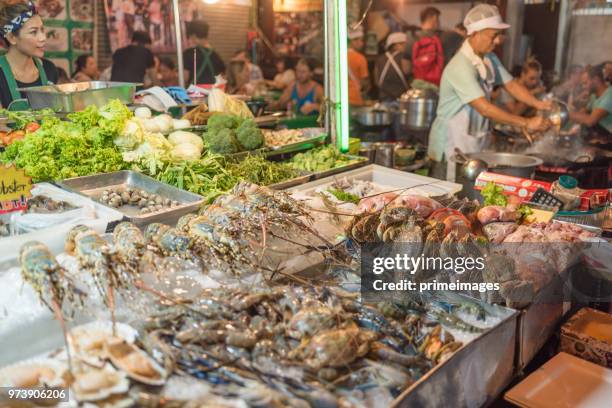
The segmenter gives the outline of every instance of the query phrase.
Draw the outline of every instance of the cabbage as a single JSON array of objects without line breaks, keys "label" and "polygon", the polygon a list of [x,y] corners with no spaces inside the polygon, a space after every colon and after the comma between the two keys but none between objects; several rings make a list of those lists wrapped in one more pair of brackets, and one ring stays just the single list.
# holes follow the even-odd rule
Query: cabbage
[{"label": "cabbage", "polygon": [[197,160],[201,157],[201,150],[194,145],[190,143],[182,143],[176,145],[172,150],[171,154],[174,159],[190,161]]},{"label": "cabbage", "polygon": [[134,114],[137,118],[144,119],[148,119],[152,117],[152,113],[150,109],[147,107],[139,107],[135,109]]},{"label": "cabbage", "polygon": [[173,129],[177,130],[191,127],[191,124],[189,120],[185,119],[174,119],[173,122]]},{"label": "cabbage", "polygon": [[170,116],[166,114],[162,114],[152,119],[157,125],[159,127],[159,131],[162,132],[167,132],[172,130],[173,128],[173,118]]},{"label": "cabbage", "polygon": [[147,132],[156,133],[160,132],[160,128],[157,121],[153,118],[154,119],[147,119],[141,120],[141,124],[142,123],[144,128]]},{"label": "cabbage", "polygon": [[167,157],[170,153],[173,147],[166,139],[164,136],[158,133],[144,134],[144,142],[138,146],[135,150],[123,153],[123,159],[127,162],[132,162],[148,156],[159,158]]},{"label": "cabbage", "polygon": [[179,130],[172,133],[168,136],[168,140],[171,144],[176,145],[187,143],[192,144],[198,148],[201,152],[203,150],[204,146],[202,138],[197,135],[193,133]]},{"label": "cabbage", "polygon": [[134,149],[138,145],[143,142],[144,134],[144,130],[140,122],[136,120],[131,119],[126,122],[120,135],[116,136],[113,140],[114,144],[118,147],[122,149],[129,150]]}]

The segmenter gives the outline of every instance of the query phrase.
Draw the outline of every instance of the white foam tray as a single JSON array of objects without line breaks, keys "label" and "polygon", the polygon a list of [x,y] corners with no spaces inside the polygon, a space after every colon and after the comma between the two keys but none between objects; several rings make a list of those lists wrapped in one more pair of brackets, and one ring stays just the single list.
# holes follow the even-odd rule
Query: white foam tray
[{"label": "white foam tray", "polygon": [[402,189],[408,189],[406,193],[428,196],[438,196],[448,194],[454,194],[462,190],[462,185],[389,168],[373,164],[364,167],[311,182],[289,189],[290,192],[299,192],[307,195],[315,191],[317,188],[328,185],[339,179],[345,178],[369,181],[377,185],[374,193],[378,193],[386,191]]}]

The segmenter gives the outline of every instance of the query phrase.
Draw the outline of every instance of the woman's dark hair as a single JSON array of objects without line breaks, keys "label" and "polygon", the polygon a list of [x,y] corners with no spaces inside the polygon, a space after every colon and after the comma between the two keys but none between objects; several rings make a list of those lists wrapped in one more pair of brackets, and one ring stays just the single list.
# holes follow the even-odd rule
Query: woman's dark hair
[{"label": "woman's dark hair", "polygon": [[587,68],[587,72],[590,79],[595,79],[595,78],[599,79],[602,83],[606,84],[606,81],[604,77],[604,65],[606,64],[601,64],[599,65],[591,66]]},{"label": "woman's dark hair", "polygon": [[199,20],[194,20],[187,23],[187,37],[195,36],[200,39],[207,39],[209,32],[209,25],[205,21]]},{"label": "woman's dark hair", "polygon": [[542,66],[540,62],[533,58],[529,59],[528,59],[522,67],[521,69],[521,73],[526,73],[530,71],[531,70],[539,72],[542,72]]},{"label": "woman's dark hair", "polygon": [[282,56],[284,57],[279,57],[275,59],[275,63],[282,61],[286,70],[292,69],[294,68],[292,62],[293,62],[291,58],[287,56]]},{"label": "woman's dark hair", "polygon": [[302,58],[297,62],[296,66],[297,64],[301,64],[307,66],[310,70],[312,72],[314,72],[317,66],[317,62],[314,59],[310,58]]},{"label": "woman's dark hair", "polygon": [[173,70],[177,67],[176,66],[174,62],[171,58],[167,57],[161,57],[159,60],[160,64],[165,66],[171,70]]},{"label": "woman's dark hair", "polygon": [[83,54],[85,55],[81,55],[76,59],[75,64],[75,71],[74,73],[75,75],[81,71],[86,67],[88,59],[93,56],[88,54]]},{"label": "woman's dark hair", "polygon": [[133,34],[132,38],[132,42],[141,45],[148,45],[152,44],[152,42],[149,33],[145,31],[135,31]]},{"label": "woman's dark hair", "polygon": [[[9,25],[13,19],[30,10],[30,7],[27,2],[22,1],[8,0],[0,0],[0,27],[4,27],[5,25]],[[0,36],[8,49],[9,43],[4,36],[2,31]],[[18,29],[17,31],[13,32],[16,35],[18,35],[19,31]]]},{"label": "woman's dark hair", "polygon": [[440,16],[441,13],[440,10],[435,7],[427,7],[421,12],[420,16],[420,20],[422,24],[423,23],[429,19],[429,18],[437,16]]},{"label": "woman's dark hair", "polygon": [[246,65],[244,61],[238,61],[234,60],[229,63],[227,73],[227,80],[230,93],[237,91],[238,81],[238,75],[244,71]]},{"label": "woman's dark hair", "polygon": [[56,66],[56,68],[58,75],[58,79],[57,83],[58,85],[68,83],[72,82],[71,81],[65,69]]}]

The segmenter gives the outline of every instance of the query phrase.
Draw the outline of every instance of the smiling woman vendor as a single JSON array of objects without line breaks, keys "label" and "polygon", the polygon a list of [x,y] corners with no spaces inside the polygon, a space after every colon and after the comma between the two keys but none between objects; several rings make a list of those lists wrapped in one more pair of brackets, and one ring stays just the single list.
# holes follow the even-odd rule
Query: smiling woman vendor
[{"label": "smiling woman vendor", "polygon": [[429,136],[428,156],[434,161],[432,176],[443,179],[454,179],[454,165],[447,165],[446,160],[454,154],[455,148],[459,148],[466,153],[479,152],[490,147],[489,132],[489,120],[532,131],[545,130],[549,122],[541,117],[525,118],[510,113],[494,105],[491,101],[491,94],[495,85],[502,86],[514,99],[539,110],[549,110],[552,103],[539,101],[521,84],[510,75],[493,52],[494,48],[501,43],[500,35],[510,26],[503,22],[496,6],[481,4],[471,9],[465,17],[464,23],[469,36],[443,71],[440,88],[440,96],[436,117]]},{"label": "smiling woman vendor", "polygon": [[42,19],[37,13],[33,3],[13,0],[0,0],[0,28],[3,42],[8,49],[6,54],[0,57],[0,102],[2,107],[14,110],[22,110],[30,107],[17,88],[26,88],[35,86],[46,85],[50,82],[56,83],[58,75],[56,68],[52,62],[43,58],[46,42],[46,37]]}]

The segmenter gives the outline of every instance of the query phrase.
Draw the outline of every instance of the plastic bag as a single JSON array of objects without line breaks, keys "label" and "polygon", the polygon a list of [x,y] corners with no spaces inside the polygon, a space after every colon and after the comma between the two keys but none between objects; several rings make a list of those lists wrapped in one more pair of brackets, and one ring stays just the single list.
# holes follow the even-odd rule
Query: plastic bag
[{"label": "plastic bag", "polygon": [[96,212],[93,206],[87,206],[59,213],[44,214],[32,213],[14,213],[11,217],[11,227],[12,235],[23,234],[58,225],[83,221],[96,218]]},{"label": "plastic bag", "polygon": [[92,203],[85,198],[81,199],[72,193],[67,193],[56,187],[42,183],[36,186],[32,190],[32,196],[45,195],[57,201],[64,201],[77,208],[63,212],[46,214],[18,212],[11,214],[10,221],[11,235],[23,234],[55,226],[63,224],[75,224],[80,222],[97,218],[96,210]]}]

